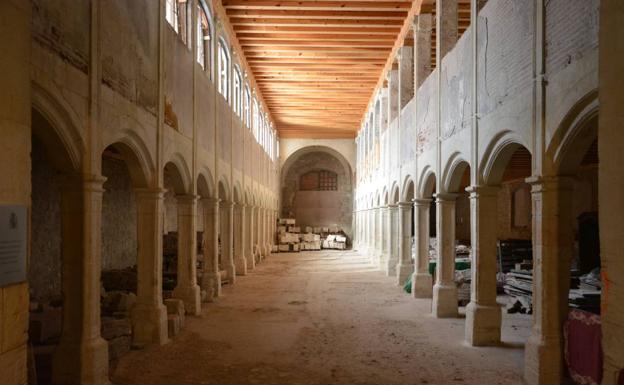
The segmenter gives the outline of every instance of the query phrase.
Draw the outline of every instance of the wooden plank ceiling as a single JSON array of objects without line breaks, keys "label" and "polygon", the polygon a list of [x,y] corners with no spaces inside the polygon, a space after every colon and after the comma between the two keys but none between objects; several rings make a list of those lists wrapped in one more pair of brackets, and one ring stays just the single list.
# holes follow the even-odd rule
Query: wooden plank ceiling
[{"label": "wooden plank ceiling", "polygon": [[266,103],[271,112],[280,137],[319,138],[353,138],[359,129],[361,120],[397,38],[412,6],[412,0],[381,1],[377,0],[306,1],[221,0]]}]

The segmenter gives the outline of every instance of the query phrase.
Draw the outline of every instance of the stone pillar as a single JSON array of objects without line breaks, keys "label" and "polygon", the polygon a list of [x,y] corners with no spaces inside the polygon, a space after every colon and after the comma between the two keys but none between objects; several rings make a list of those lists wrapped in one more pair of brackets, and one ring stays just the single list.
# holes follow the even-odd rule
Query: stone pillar
[{"label": "stone pillar", "polygon": [[398,52],[398,69],[399,77],[398,75],[399,89],[399,113],[410,101],[414,95],[414,54],[413,47],[409,46],[402,46]]},{"label": "stone pillar", "polygon": [[399,231],[398,230],[398,205],[388,205],[387,226],[386,224],[387,232],[387,253],[388,257],[386,263],[386,276],[396,276],[397,271],[396,269],[399,262],[398,249],[398,244],[397,240]]},{"label": "stone pillar", "polygon": [[221,248],[223,269],[224,267],[230,284],[234,284],[236,279],[236,268],[234,263],[233,242],[233,228],[234,204],[231,202],[223,202],[223,226],[221,226]]},{"label": "stone pillar", "polygon": [[234,207],[234,225],[233,229],[234,243],[234,260],[236,268],[236,274],[242,276],[247,275],[247,261],[245,257],[245,205],[241,204],[236,204]]},{"label": "stone pillar", "polygon": [[367,251],[371,259],[371,263],[374,263],[374,235],[373,219],[374,217],[374,209],[370,207],[367,211]]},{"label": "stone pillar", "polygon": [[379,266],[380,260],[379,237],[380,233],[379,226],[379,214],[380,208],[376,206],[372,211],[372,234],[373,256],[373,263],[377,266]]},{"label": "stone pillar", "polygon": [[246,234],[248,235],[246,239],[246,250],[245,254],[247,261],[247,269],[255,269],[254,246],[254,234],[255,232],[254,227],[253,220],[255,213],[255,206],[249,206],[246,212],[247,221],[246,226]]},{"label": "stone pillar", "polygon": [[388,251],[389,231],[389,223],[388,219],[389,215],[389,206],[385,206],[380,209],[381,210],[380,227],[380,240],[381,238],[380,247],[380,256],[381,254],[380,263],[380,269],[386,270],[388,262],[389,255]]},{"label": "stone pillar", "polygon": [[426,13],[415,16],[413,29],[414,33],[414,81],[415,93],[430,74],[432,70],[431,67],[431,55],[433,18],[431,14]]},{"label": "stone pillar", "polygon": [[388,116],[387,114],[389,125],[398,117],[399,111],[399,70],[397,69],[395,64],[392,69],[388,72],[387,76],[388,86]]},{"label": "stone pillar", "polygon": [[525,379],[528,384],[557,384],[562,383],[564,376],[563,343],[563,324],[567,316],[568,308],[568,297],[573,239],[571,210],[572,204],[573,182],[572,178],[556,177],[540,177],[527,180],[532,185],[533,227],[533,309],[531,334],[525,346]]},{"label": "stone pillar", "polygon": [[437,45],[436,49],[437,57],[437,62],[440,63],[444,57],[455,45],[458,39],[458,0],[436,0],[436,25]]},{"label": "stone pillar", "polygon": [[178,242],[177,249],[178,253],[177,260],[177,285],[173,292],[173,297],[182,300],[185,306],[185,310],[188,314],[197,315],[201,314],[201,295],[199,286],[197,284],[196,259],[196,252],[197,248],[196,241],[197,237],[196,222],[197,196],[192,195],[177,196],[178,238]]},{"label": "stone pillar", "polygon": [[415,213],[414,224],[415,222],[415,240],[416,246],[415,267],[415,271],[412,277],[412,296],[415,298],[432,298],[432,277],[429,272],[429,257],[430,227],[429,223],[430,215],[430,199],[416,199],[414,203]]},{"label": "stone pillar", "polygon": [[436,194],[437,212],[437,249],[436,282],[433,289],[433,297],[432,312],[437,318],[457,317],[458,311],[457,288],[454,281],[455,261],[455,210],[456,194]]},{"label": "stone pillar", "polygon": [[497,212],[498,188],[487,186],[473,186],[468,189],[470,196],[470,214],[471,222],[472,268],[471,300],[466,309],[466,327],[465,336],[468,343],[474,346],[496,345],[500,342],[502,313],[501,308],[496,302],[497,290],[496,284],[497,262],[497,237],[498,219]]},{"label": "stone pillar", "polygon": [[624,40],[624,11],[621,0],[602,0],[600,4],[599,67],[599,111],[598,144],[600,164],[599,169],[599,210],[601,265],[603,280],[607,282],[608,289],[602,292],[602,307],[601,311],[604,361],[603,368],[603,385],[617,385],[617,377],[624,369],[624,292],[624,265],[624,249],[621,244],[621,239],[624,232],[624,223],[621,219],[624,215],[624,201],[622,193],[624,186],[624,175],[621,168],[624,163],[623,141],[624,123],[624,86],[622,82],[622,67],[624,60],[624,48],[621,44]]},{"label": "stone pillar", "polygon": [[166,309],[163,303],[162,294],[162,242],[163,226],[164,190],[158,189],[137,189],[135,193],[137,208],[137,241],[138,245],[137,266],[137,300],[131,312],[133,345],[137,347],[142,347],[149,344],[164,344],[168,340],[167,317]]},{"label": "stone pillar", "polygon": [[265,209],[265,222],[264,239],[265,257],[269,257],[271,253],[270,238],[271,219],[270,218],[271,212],[269,208]]},{"label": "stone pillar", "polygon": [[255,244],[256,252],[255,250],[257,261],[259,263],[262,259],[261,241],[262,229],[262,222],[261,218],[262,214],[262,208],[258,207],[256,211],[256,225],[255,232],[256,230]]},{"label": "stone pillar", "polygon": [[79,176],[67,178],[62,185],[61,202],[61,220],[63,271],[63,323],[61,339],[53,359],[53,384],[108,384],[108,343],[101,337],[100,330],[101,321],[100,316],[101,238],[101,213],[104,177],[93,175],[83,179]]},{"label": "stone pillar", "polygon": [[398,246],[399,258],[399,262],[397,266],[397,285],[402,286],[413,272],[414,267],[411,252],[411,243],[412,239],[411,234],[412,204],[409,202],[399,202],[398,206],[399,226],[399,242]]},{"label": "stone pillar", "polygon": [[204,257],[204,267],[201,284],[201,289],[205,291],[207,300],[211,301],[221,295],[221,281],[218,256],[219,252],[218,238],[219,236],[219,200],[216,198],[209,198],[203,200],[202,204],[204,212],[204,247],[203,251]]}]

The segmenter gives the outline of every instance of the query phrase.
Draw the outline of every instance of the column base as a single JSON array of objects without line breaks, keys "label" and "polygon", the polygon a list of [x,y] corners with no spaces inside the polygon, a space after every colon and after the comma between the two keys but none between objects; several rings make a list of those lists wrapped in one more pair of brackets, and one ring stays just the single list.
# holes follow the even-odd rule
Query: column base
[{"label": "column base", "polygon": [[398,275],[397,274],[397,265],[398,261],[396,259],[390,258],[387,260],[386,267],[386,276],[390,276],[389,277]]},{"label": "column base", "polygon": [[500,344],[501,336],[502,311],[500,305],[489,306],[479,305],[471,301],[466,308],[466,321],[465,338],[468,343],[473,346],[491,346]]},{"label": "column base", "polygon": [[270,257],[271,255],[271,245],[269,244],[265,244],[265,257]]},{"label": "column base", "polygon": [[250,257],[249,255],[246,259],[247,270],[249,271],[255,269],[255,258],[253,254],[253,252],[251,252]]},{"label": "column base", "polygon": [[556,338],[546,338],[536,334],[532,331],[531,335],[525,346],[524,377],[526,384],[530,385],[553,384],[560,384],[563,380],[563,370],[562,341]]},{"label": "column base", "polygon": [[203,276],[202,275],[201,290],[206,292],[205,302],[213,302],[215,298],[221,297],[221,278],[219,273],[205,272]]},{"label": "column base", "polygon": [[453,282],[449,285],[439,284],[434,285],[433,290],[432,312],[435,317],[440,318],[456,318],[458,315],[458,311],[457,288]]},{"label": "column base", "polygon": [[397,272],[397,277],[396,284],[399,286],[403,286],[414,270],[414,265],[410,263],[411,264],[404,264],[400,263],[396,266]]},{"label": "column base", "polygon": [[150,344],[164,345],[168,341],[168,336],[167,313],[166,307],[162,303],[157,305],[136,303],[131,311],[132,333],[132,346],[138,348],[142,348]]},{"label": "column base", "polygon": [[173,298],[179,299],[184,302],[185,312],[186,314],[195,315],[197,316],[201,314],[201,291],[199,285],[195,285],[191,286],[176,286],[174,289],[172,294]]},{"label": "column base", "polygon": [[379,262],[379,266],[378,266],[380,270],[385,270],[385,266],[387,266],[388,260],[388,255],[384,253],[381,253],[380,255]]},{"label": "column base", "polygon": [[53,357],[53,385],[80,385],[84,384],[97,385],[110,385],[109,376],[109,367],[108,342],[100,337],[85,341],[61,341]]},{"label": "column base", "polygon": [[412,276],[412,297],[417,298],[432,298],[432,286],[433,284],[431,275],[427,273],[417,273],[415,272]]},{"label": "column base", "polygon": [[236,278],[236,267],[233,263],[232,265],[226,267],[226,273],[230,284],[235,284]]},{"label": "column base", "polygon": [[239,257],[235,260],[237,260],[236,267],[236,275],[239,276],[243,276],[247,275],[247,260],[243,257]]}]

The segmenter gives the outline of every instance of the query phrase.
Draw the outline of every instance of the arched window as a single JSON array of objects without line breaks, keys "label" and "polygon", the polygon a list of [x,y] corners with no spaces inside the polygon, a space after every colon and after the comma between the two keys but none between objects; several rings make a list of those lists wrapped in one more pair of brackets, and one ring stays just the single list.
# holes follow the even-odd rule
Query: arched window
[{"label": "arched window", "polygon": [[236,114],[240,117],[242,112],[242,78],[240,70],[236,65],[234,73],[233,91],[232,98],[233,108]]},{"label": "arched window", "polygon": [[253,101],[253,122],[252,122],[254,138],[258,141],[259,121],[259,108],[258,103],[256,98],[254,98]]},{"label": "arched window", "polygon": [[212,20],[211,15],[207,6],[203,0],[200,0],[197,7],[197,61],[202,67],[208,71],[211,71],[212,53]]},{"label": "arched window", "polygon": [[251,93],[248,85],[245,86],[244,97],[244,121],[250,131],[252,129],[251,124]]},{"label": "arched window", "polygon": [[165,18],[175,31],[175,32],[179,34],[182,40],[185,44],[189,45],[189,40],[191,24],[190,19],[191,13],[189,8],[190,2],[183,0],[166,0],[165,5]]},{"label": "arched window", "polygon": [[226,100],[230,101],[229,94],[229,62],[230,58],[228,49],[224,41],[221,38],[218,45],[218,89],[220,93],[224,96]]}]

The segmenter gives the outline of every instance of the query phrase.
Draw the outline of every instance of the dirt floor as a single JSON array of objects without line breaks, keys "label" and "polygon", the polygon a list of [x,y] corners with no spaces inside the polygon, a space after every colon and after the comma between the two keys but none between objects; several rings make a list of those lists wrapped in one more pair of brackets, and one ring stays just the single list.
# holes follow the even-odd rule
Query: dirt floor
[{"label": "dirt floor", "polygon": [[354,251],[340,252],[323,251],[275,254],[232,286],[224,286],[224,296],[214,303],[205,304],[201,317],[187,317],[185,330],[168,344],[131,352],[122,358],[113,377],[113,384],[160,385],[234,385],[257,384],[311,385],[348,384],[370,385],[419,384],[522,384],[523,344],[529,334],[530,318],[524,315],[504,315],[503,336],[505,343],[502,347],[474,348],[463,343],[464,319],[435,319],[430,314],[431,300],[415,300],[394,284],[394,280],[369,265],[366,258]]}]

